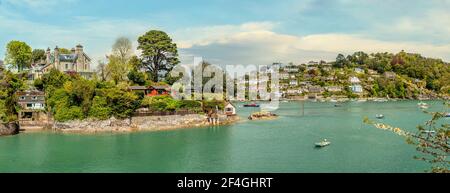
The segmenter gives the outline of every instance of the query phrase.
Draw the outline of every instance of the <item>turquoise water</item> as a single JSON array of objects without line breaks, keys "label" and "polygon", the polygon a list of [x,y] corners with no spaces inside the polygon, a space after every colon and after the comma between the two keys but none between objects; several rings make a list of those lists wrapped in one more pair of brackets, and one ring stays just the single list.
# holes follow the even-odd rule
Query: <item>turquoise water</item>
[{"label": "turquoise water", "polygon": [[[412,159],[417,153],[413,146],[406,144],[404,139],[392,133],[384,131],[362,124],[363,116],[373,117],[380,112],[386,116],[384,122],[414,131],[416,126],[431,118],[419,110],[416,105],[417,101],[400,101],[383,103],[368,102],[364,103],[347,103],[340,107],[333,107],[333,103],[305,103],[305,116],[301,112],[301,102],[280,103],[281,107],[276,113],[280,115],[279,119],[271,121],[248,121],[244,118],[254,109],[248,108],[239,108],[239,113],[243,118],[242,122],[229,126],[190,129],[171,131],[131,133],[125,134],[102,134],[92,135],[41,133],[22,134],[0,138],[0,172],[422,172],[428,168],[428,164]],[[313,144],[324,138],[332,142],[331,146],[321,149],[316,149]],[[432,106],[431,111],[443,111],[441,102],[429,102]]]}]

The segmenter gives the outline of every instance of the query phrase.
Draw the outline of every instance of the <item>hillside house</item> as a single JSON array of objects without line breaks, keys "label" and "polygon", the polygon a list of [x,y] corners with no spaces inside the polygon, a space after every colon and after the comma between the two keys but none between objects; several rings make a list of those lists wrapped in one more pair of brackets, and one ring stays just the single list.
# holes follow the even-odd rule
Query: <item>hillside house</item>
[{"label": "hillside house", "polygon": [[354,76],[353,76],[349,78],[349,82],[352,84],[359,84],[361,82],[359,78]]}]

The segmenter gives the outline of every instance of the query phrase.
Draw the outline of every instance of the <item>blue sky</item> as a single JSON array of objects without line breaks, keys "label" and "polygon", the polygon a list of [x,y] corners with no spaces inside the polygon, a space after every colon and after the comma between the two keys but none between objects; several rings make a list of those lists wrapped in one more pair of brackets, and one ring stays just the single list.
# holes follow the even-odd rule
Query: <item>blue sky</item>
[{"label": "blue sky", "polygon": [[115,1],[111,0],[0,0],[0,56],[4,56],[5,46],[9,40],[18,40],[25,41],[34,48],[72,47],[79,43],[85,46],[86,52],[96,60],[103,60],[117,37],[124,36],[135,42],[138,36],[152,29],[159,29],[167,32],[179,46],[180,54],[183,62],[187,63],[195,56],[200,56],[213,63],[228,64],[267,64],[275,61],[296,63],[312,60],[332,60],[338,52],[348,54],[356,51],[377,52],[396,52],[403,50],[422,53],[427,56],[441,58],[450,62],[450,0],[293,0],[278,1],[274,0],[168,0],[162,1],[144,0]]}]

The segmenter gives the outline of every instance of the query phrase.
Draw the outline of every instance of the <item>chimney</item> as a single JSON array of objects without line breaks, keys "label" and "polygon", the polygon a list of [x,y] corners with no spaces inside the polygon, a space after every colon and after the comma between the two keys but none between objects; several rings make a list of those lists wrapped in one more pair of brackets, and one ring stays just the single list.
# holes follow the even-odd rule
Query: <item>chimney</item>
[{"label": "chimney", "polygon": [[80,44],[79,43],[76,47],[76,51],[79,53],[83,53],[83,46]]},{"label": "chimney", "polygon": [[51,62],[51,51],[49,47],[46,51],[46,64],[50,64]]},{"label": "chimney", "polygon": [[60,69],[59,64],[60,66],[59,57],[59,49],[57,45],[54,50],[54,68],[58,69],[59,71]]}]

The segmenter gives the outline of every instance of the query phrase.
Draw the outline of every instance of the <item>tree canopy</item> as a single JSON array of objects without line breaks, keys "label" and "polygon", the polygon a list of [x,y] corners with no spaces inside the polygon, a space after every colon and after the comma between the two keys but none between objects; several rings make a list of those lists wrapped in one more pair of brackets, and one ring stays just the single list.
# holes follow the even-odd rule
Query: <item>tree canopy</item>
[{"label": "tree canopy", "polygon": [[7,64],[11,64],[18,69],[19,72],[24,70],[22,69],[29,67],[30,67],[32,56],[32,48],[24,42],[18,41],[11,41],[7,44],[6,49],[6,56],[5,61]]},{"label": "tree canopy", "polygon": [[139,44],[138,48],[142,53],[141,57],[142,63],[142,67],[146,69],[149,74],[152,81],[157,82],[166,77],[175,65],[179,63],[178,56],[177,46],[172,40],[165,32],[156,30],[152,30],[137,39]]}]

